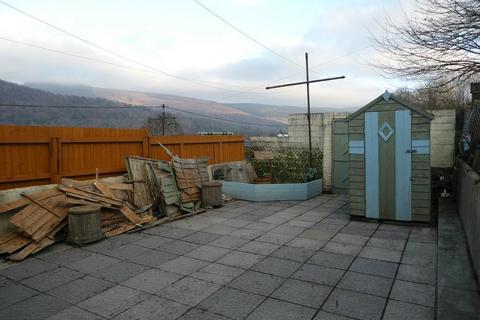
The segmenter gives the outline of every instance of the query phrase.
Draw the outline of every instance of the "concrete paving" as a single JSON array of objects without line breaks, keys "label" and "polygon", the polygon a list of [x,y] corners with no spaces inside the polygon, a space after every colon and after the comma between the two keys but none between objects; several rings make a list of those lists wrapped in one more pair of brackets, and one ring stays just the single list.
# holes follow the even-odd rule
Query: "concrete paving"
[{"label": "concrete paving", "polygon": [[392,225],[367,222],[351,221],[347,213],[345,195],[322,195],[307,201],[254,203],[243,201],[231,201],[222,208],[211,210],[203,214],[136,233],[123,235],[80,248],[59,244],[18,264],[0,265],[0,319],[182,319],[273,319],[277,320],[288,319],[434,319],[436,302],[437,238],[436,228]]}]

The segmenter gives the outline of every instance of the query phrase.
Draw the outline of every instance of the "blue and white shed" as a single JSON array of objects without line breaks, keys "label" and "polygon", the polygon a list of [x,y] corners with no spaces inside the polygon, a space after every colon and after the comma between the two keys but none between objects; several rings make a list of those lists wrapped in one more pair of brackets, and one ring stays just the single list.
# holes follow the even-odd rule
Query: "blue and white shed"
[{"label": "blue and white shed", "polygon": [[350,215],[355,216],[385,220],[430,222],[431,218],[431,184],[430,161],[430,125],[433,115],[418,108],[403,102],[387,91],[374,100],[348,117],[349,153],[349,183]]}]

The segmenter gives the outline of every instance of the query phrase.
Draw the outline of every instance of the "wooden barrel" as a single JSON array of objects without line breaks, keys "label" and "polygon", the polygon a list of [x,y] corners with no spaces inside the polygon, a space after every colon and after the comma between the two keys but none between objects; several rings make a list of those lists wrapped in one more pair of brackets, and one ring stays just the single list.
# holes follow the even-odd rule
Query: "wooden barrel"
[{"label": "wooden barrel", "polygon": [[203,207],[214,207],[223,206],[222,191],[222,183],[221,183],[217,181],[212,181],[210,182],[206,182],[202,184],[202,203]]},{"label": "wooden barrel", "polygon": [[101,228],[101,207],[94,205],[84,205],[70,208],[68,216],[68,232],[67,241],[75,244],[82,245],[97,241],[103,238],[103,234]]}]

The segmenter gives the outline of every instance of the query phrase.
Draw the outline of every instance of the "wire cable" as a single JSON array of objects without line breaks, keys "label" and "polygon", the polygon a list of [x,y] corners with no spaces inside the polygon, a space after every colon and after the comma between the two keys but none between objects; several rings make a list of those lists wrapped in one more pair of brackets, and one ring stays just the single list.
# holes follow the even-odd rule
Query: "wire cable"
[{"label": "wire cable", "polygon": [[48,26],[58,31],[105,52],[129,62],[143,67],[149,69],[153,70],[158,73],[162,74],[166,76],[174,78],[206,87],[221,90],[244,93],[243,91],[230,89],[209,84],[210,83],[202,80],[188,78],[186,77],[171,73],[135,60],[104,47],[72,33],[49,22],[39,18],[31,14],[16,7],[5,2],[0,0],[0,4],[2,4],[30,18]]},{"label": "wire cable", "polygon": [[280,58],[305,70],[305,66],[302,65],[286,57],[269,47],[265,45],[256,39],[240,29],[234,25],[224,18],[219,15],[199,1],[197,0],[192,0],[205,10],[230,27],[244,36],[275,55]]},{"label": "wire cable", "polygon": [[[24,104],[14,104],[0,103],[0,107],[14,107],[37,108],[47,108],[70,109],[76,109],[80,108],[84,109],[123,109],[121,110],[130,109],[145,109],[143,110],[160,109],[164,107],[160,106],[124,106],[120,107],[110,106],[86,106],[64,105],[46,105]],[[256,126],[279,127],[286,125],[282,123],[275,124],[255,123],[250,122],[227,119],[211,116],[190,111],[183,110],[178,108],[165,105],[165,108],[188,114],[206,118],[219,121],[234,123],[243,125]]]}]

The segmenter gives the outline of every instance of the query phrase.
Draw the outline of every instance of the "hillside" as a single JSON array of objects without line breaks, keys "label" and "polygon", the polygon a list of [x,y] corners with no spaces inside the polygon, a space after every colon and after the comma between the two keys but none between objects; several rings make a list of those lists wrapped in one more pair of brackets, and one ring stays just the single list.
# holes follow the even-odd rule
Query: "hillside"
[{"label": "hillside", "polygon": [[[34,107],[16,107],[12,106],[2,107],[0,119],[0,124],[67,126],[94,127],[137,128],[145,127],[148,118],[161,116],[161,109],[140,106],[139,102],[157,106],[162,104],[173,105],[179,109],[208,115],[249,124],[243,124],[211,119],[177,111],[169,110],[177,119],[184,134],[194,134],[200,131],[230,131],[248,136],[255,135],[269,135],[277,133],[280,128],[284,128],[284,124],[263,119],[214,102],[190,98],[162,95],[148,94],[109,89],[104,90],[81,86],[56,86],[63,89],[62,94],[58,94],[28,87],[0,80],[0,104],[16,104],[74,106],[70,108]],[[102,92],[103,96],[115,97],[116,101],[94,96]],[[70,92],[83,93],[84,97],[71,94]],[[125,103],[120,100],[135,102],[130,104]],[[49,88],[53,91],[60,91]]]}]

